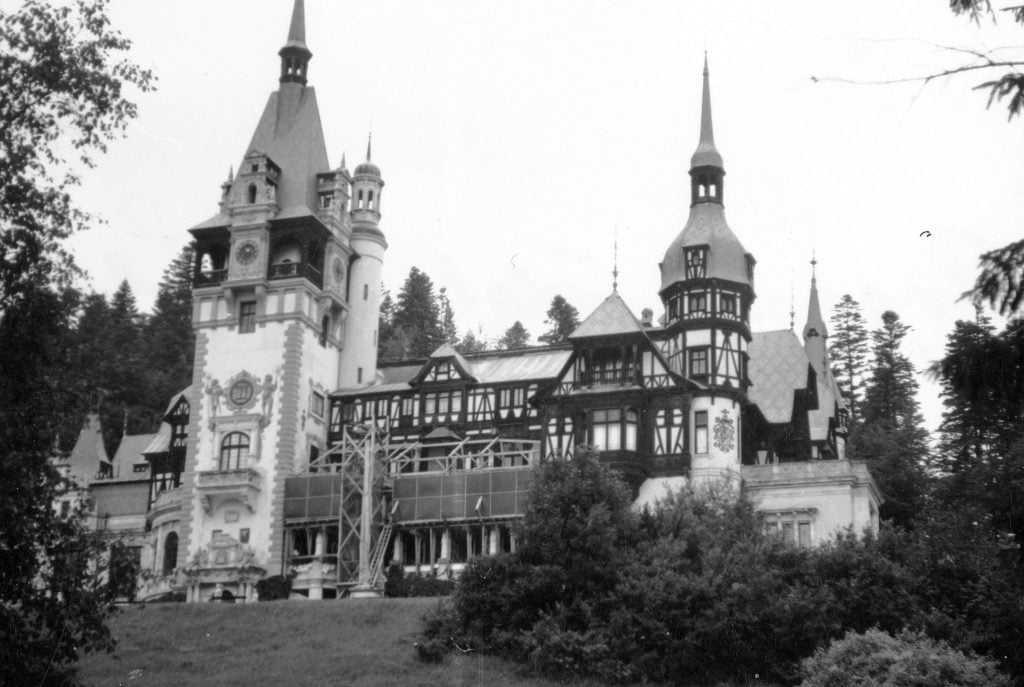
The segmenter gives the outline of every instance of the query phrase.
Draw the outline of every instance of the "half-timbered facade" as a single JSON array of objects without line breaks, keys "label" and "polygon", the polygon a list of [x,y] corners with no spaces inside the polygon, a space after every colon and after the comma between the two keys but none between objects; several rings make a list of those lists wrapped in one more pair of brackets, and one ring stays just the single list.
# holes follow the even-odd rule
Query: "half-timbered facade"
[{"label": "half-timbered facade", "polygon": [[800,546],[825,541],[839,530],[876,526],[880,497],[864,464],[845,460],[846,410],[830,370],[814,275],[803,341],[791,330],[751,332],[755,262],[724,219],[724,161],[714,142],[709,73],[704,64],[699,140],[690,165],[690,214],[659,262],[661,315],[636,317],[614,288],[563,344],[463,355],[443,344],[426,359],[377,362],[381,272],[387,243],[380,227],[383,178],[370,153],[353,171],[328,165],[315,92],[307,84],[312,53],[305,44],[303,1],[296,0],[278,80],[236,173],[222,185],[218,213],[190,230],[197,243],[193,319],[197,337],[193,384],[171,401],[159,433],[125,446],[121,470],[96,448],[97,428],[88,426],[66,469],[92,485],[99,521],[115,524],[140,542],[151,593],[183,588],[192,602],[226,594],[252,600],[255,582],[266,575],[289,574],[296,592],[314,599],[375,591],[386,561],[436,575],[453,575],[468,558],[516,549],[514,521],[523,515],[535,467],[545,460],[570,460],[585,445],[621,474],[634,490],[637,506],[652,505],[670,489],[713,482],[746,487],[771,529]]}]

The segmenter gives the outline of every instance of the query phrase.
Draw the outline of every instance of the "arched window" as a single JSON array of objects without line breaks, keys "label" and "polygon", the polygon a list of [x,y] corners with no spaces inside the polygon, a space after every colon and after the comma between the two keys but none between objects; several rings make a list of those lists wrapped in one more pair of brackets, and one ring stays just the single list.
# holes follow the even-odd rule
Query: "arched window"
[{"label": "arched window", "polygon": [[165,539],[162,572],[163,575],[169,575],[177,566],[178,544],[178,536],[176,532],[170,532]]},{"label": "arched window", "polygon": [[250,184],[247,190],[247,200],[248,204],[254,204],[256,201],[257,190],[255,184]]},{"label": "arched window", "polygon": [[226,435],[222,441],[220,455],[220,470],[224,471],[229,470],[236,470],[242,468],[242,460],[244,456],[248,454],[250,444],[248,435],[241,432],[233,432]]}]

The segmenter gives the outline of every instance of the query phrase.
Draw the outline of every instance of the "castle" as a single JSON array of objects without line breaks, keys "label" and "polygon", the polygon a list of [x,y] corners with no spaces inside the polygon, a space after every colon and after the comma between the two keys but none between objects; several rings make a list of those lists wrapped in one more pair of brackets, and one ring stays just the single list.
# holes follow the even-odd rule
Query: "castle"
[{"label": "castle", "polygon": [[308,82],[311,53],[305,42],[303,0],[296,0],[281,61],[278,90],[271,94],[237,172],[222,185],[218,213],[189,230],[197,243],[193,316],[196,350],[192,385],[171,399],[159,433],[125,438],[113,459],[106,457],[95,419],[88,421],[64,468],[89,490],[98,526],[133,547],[142,570],[142,598],[184,588],[191,602],[225,594],[252,601],[258,579],[290,574],[294,592],[314,599],[379,593],[382,566],[390,561],[427,574],[453,576],[469,558],[516,549],[513,521],[523,513],[533,470],[544,459],[571,458],[580,445],[590,446],[633,487],[638,508],[679,486],[715,482],[745,486],[770,528],[797,546],[813,546],[847,529],[877,528],[881,497],[864,463],[845,459],[847,411],[829,367],[825,328],[813,277],[802,343],[793,330],[751,332],[755,262],[724,219],[725,167],[715,144],[708,69],[704,64],[699,141],[690,161],[691,215],[660,261],[662,316],[645,309],[638,320],[614,288],[563,344],[463,355],[443,344],[425,360],[377,361],[381,273],[388,243],[380,225],[383,176],[370,154],[352,170],[328,163],[315,92]]}]

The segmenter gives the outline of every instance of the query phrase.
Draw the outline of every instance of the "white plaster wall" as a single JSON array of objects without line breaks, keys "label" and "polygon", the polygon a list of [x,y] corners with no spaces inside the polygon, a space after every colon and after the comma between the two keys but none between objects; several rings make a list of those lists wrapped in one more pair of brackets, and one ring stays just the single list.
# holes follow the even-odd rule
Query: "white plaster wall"
[{"label": "white plaster wall", "polygon": [[[694,398],[691,406],[689,426],[691,461],[691,475],[696,486],[706,482],[724,479],[738,482],[740,466],[740,449],[742,438],[742,432],[740,408],[735,401],[721,396],[715,397],[701,395]],[[727,452],[715,446],[715,436],[714,432],[716,419],[722,416],[723,410],[733,422],[732,446]],[[695,414],[700,411],[708,411],[708,452],[701,454],[696,453],[696,437]]]},{"label": "white plaster wall", "polygon": [[812,544],[818,545],[834,538],[837,533],[845,532],[851,526],[855,534],[860,535],[871,522],[868,489],[861,487],[854,487],[848,484],[832,484],[800,485],[783,485],[751,490],[751,498],[758,510],[766,513],[810,509],[816,509],[816,514],[812,519]]},{"label": "white plaster wall", "polygon": [[[353,265],[350,277],[349,309],[345,329],[345,341],[341,359],[341,366],[337,380],[338,386],[344,388],[372,382],[376,371],[377,332],[381,292],[381,278],[385,246],[378,240],[355,233],[352,239],[352,247],[360,256]],[[364,286],[367,287],[367,299],[363,299]],[[360,383],[358,371],[362,367],[362,379]]]}]

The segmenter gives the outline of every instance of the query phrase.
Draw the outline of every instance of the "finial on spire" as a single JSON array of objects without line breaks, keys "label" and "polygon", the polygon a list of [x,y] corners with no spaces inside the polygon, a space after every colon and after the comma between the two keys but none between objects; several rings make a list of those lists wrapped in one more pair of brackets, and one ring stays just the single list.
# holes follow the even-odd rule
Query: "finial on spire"
[{"label": "finial on spire", "polygon": [[617,280],[618,276],[617,259],[617,224],[614,230],[613,253],[614,256],[613,261],[613,291],[617,291]]},{"label": "finial on spire", "polygon": [[700,135],[698,146],[691,159],[691,168],[706,166],[723,167],[722,158],[715,145],[714,138],[709,79],[709,73],[707,53],[705,53],[703,72]]},{"label": "finial on spire", "polygon": [[815,253],[812,249],[812,259],[810,263],[812,267],[812,282],[816,282],[816,268],[817,262]]},{"label": "finial on spire", "polygon": [[227,183],[233,183],[234,177],[233,164],[229,166],[229,173],[227,177]]},{"label": "finial on spire", "polygon": [[346,170],[346,153],[344,150],[343,152],[340,165],[340,169],[344,170],[345,168]]},{"label": "finial on spire", "polygon": [[366,157],[366,161],[372,161],[371,152],[372,154],[372,129],[368,135],[368,139]]},{"label": "finial on spire", "polygon": [[305,47],[305,30],[304,7],[304,0],[295,0],[287,39],[286,46],[300,46]]}]

